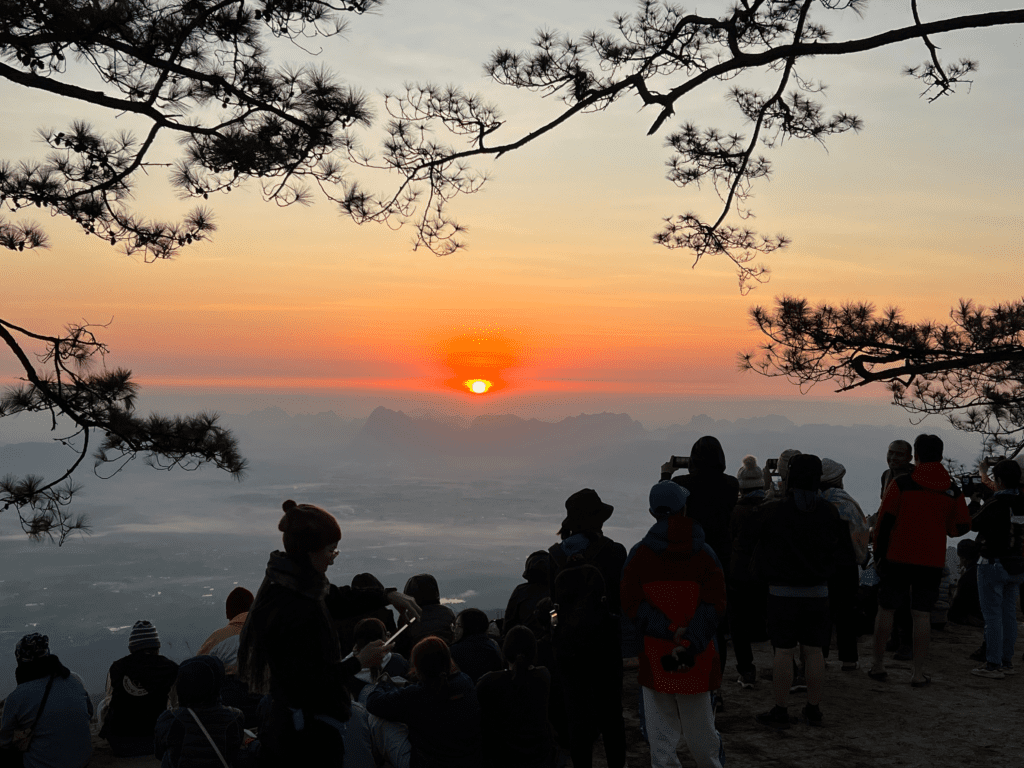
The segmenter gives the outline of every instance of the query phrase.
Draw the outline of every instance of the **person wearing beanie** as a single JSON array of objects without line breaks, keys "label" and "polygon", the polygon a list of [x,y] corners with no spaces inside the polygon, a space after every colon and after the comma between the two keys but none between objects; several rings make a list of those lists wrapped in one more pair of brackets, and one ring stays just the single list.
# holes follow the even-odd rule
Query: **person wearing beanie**
[{"label": "person wearing beanie", "polygon": [[153,731],[157,718],[169,706],[171,693],[177,674],[178,664],[160,654],[160,640],[156,627],[146,619],[135,622],[128,639],[129,655],[114,662],[108,672],[100,735],[108,741],[115,757],[132,757],[154,755]]},{"label": "person wearing beanie", "polygon": [[743,459],[741,468],[736,473],[740,495],[733,509],[730,522],[732,542],[727,582],[728,597],[727,611],[738,675],[737,684],[746,689],[753,688],[757,680],[752,646],[753,642],[766,639],[766,627],[767,583],[751,574],[750,565],[754,545],[751,530],[766,496],[762,469],[758,465],[756,457],[747,454]]},{"label": "person wearing beanie", "polygon": [[[91,759],[92,749],[89,721],[93,711],[91,702],[80,677],[63,665],[58,657],[50,652],[48,636],[37,633],[32,633],[21,638],[15,648],[17,687],[4,699],[0,724],[0,760],[7,766],[6,758],[13,753],[26,768],[83,768]],[[31,734],[26,747],[22,736],[27,732]]]},{"label": "person wearing beanie", "polygon": [[161,760],[161,768],[184,768],[194,766],[222,766],[221,756],[227,765],[234,765],[243,742],[244,716],[240,710],[221,703],[221,691],[225,676],[224,664],[215,656],[197,656],[183,662],[179,667],[175,685],[179,706],[161,713],[155,726],[155,757]]},{"label": "person wearing beanie", "polygon": [[775,651],[773,666],[773,690],[775,702],[773,709],[757,716],[758,722],[777,729],[789,728],[791,723],[787,710],[796,654],[802,645],[807,691],[807,703],[802,712],[804,721],[815,726],[822,724],[821,703],[825,673],[823,654],[829,615],[829,594],[828,581],[840,559],[841,535],[847,528],[835,507],[817,494],[823,466],[818,456],[798,453],[789,460],[785,499],[767,503],[761,509],[752,534],[756,546],[752,566],[758,576],[768,583],[768,633]]},{"label": "person wearing beanie", "polygon": [[238,675],[253,694],[269,693],[273,704],[260,730],[260,766],[266,768],[302,765],[326,766],[339,763],[347,723],[353,710],[345,683],[364,667],[379,665],[384,652],[382,640],[370,643],[356,656],[344,661],[335,623],[390,604],[403,613],[420,614],[415,601],[394,590],[354,589],[331,584],[325,574],[337,557],[341,531],[333,515],[319,507],[288,500],[282,504],[284,514],[279,523],[285,550],[271,553],[264,579],[239,636]]},{"label": "person wearing beanie", "polygon": [[717,626],[726,612],[726,585],[724,573],[713,549],[706,543],[703,528],[688,515],[688,490],[675,483],[665,480],[652,487],[649,496],[649,510],[656,522],[628,555],[621,581],[621,601],[624,618],[634,626],[636,636],[643,638],[637,648],[644,720],[651,751],[652,768],[679,766],[675,748],[684,739],[699,768],[720,768],[725,762],[721,736],[716,730],[710,692],[721,688],[722,675],[716,638]]},{"label": "person wearing beanie", "polygon": [[[609,768],[624,768],[626,758],[625,724],[621,707],[623,662],[620,616],[619,586],[626,553],[624,546],[603,535],[603,524],[611,517],[614,507],[602,501],[596,490],[585,488],[570,495],[565,502],[566,514],[558,531],[562,540],[547,549],[551,558],[550,589],[551,599],[565,616],[578,615],[581,623],[595,626],[589,644],[574,644],[571,654],[559,639],[557,626],[553,633],[556,679],[564,694],[568,719],[569,746],[572,764],[578,768],[588,768],[592,765],[594,744],[601,735]],[[595,611],[589,604],[602,598],[601,607]],[[565,638],[568,625],[563,620],[560,625]],[[581,591],[579,582],[587,585]]]}]

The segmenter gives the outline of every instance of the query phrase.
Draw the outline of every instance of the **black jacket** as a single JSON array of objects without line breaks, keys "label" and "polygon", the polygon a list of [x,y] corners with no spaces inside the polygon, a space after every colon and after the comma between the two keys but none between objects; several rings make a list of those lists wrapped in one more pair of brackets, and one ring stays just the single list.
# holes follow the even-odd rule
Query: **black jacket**
[{"label": "black jacket", "polygon": [[757,575],[770,585],[805,587],[824,585],[833,573],[839,558],[842,528],[848,528],[832,504],[819,497],[815,497],[810,511],[801,511],[791,495],[783,500],[768,503],[763,506],[754,530],[756,545],[753,557],[753,566]]},{"label": "black jacket", "polygon": [[118,737],[152,737],[158,716],[167,709],[169,693],[176,680],[178,664],[163,656],[139,651],[117,660],[110,666],[109,677],[112,694],[100,734],[101,738]]},{"label": "black jacket", "polygon": [[1024,556],[1024,497],[1019,494],[998,493],[987,502],[972,520],[971,528],[979,533],[980,556],[990,560]]},{"label": "black jacket", "polygon": [[[162,768],[223,768],[221,763],[203,732],[185,706],[162,712],[157,721],[155,731],[155,756],[162,759]],[[217,704],[192,708],[230,766],[234,763],[243,741],[244,715],[240,710]]]},{"label": "black jacket", "polygon": [[734,477],[723,473],[713,474],[705,474],[701,473],[678,476],[671,479],[691,493],[687,501],[687,516],[699,523],[704,530],[707,544],[713,549],[723,567],[727,578],[730,574],[731,549],[730,520],[736,504],[739,492],[738,480]]}]

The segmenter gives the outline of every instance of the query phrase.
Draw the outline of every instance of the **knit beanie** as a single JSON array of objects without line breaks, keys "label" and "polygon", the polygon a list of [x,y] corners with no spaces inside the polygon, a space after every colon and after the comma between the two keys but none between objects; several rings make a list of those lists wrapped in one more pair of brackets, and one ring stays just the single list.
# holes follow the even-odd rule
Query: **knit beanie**
[{"label": "knit beanie", "polygon": [[752,455],[746,455],[742,461],[742,467],[737,471],[736,476],[741,490],[764,489],[764,478],[762,469],[757,464],[757,458]]},{"label": "knit beanie", "polygon": [[789,464],[789,475],[786,486],[791,490],[817,491],[822,475],[822,463],[818,456],[807,454],[799,454],[792,457]]},{"label": "knit beanie", "polygon": [[671,480],[667,480],[655,484],[651,489],[649,495],[649,512],[658,519],[661,515],[678,513],[686,507],[689,491]]},{"label": "knit beanie", "polygon": [[226,614],[229,621],[241,614],[249,611],[254,601],[254,596],[249,590],[243,587],[237,587],[229,593],[226,602]]},{"label": "knit beanie", "polygon": [[784,481],[788,479],[790,462],[794,456],[800,455],[802,453],[797,449],[786,449],[780,454],[777,469],[778,473]]},{"label": "knit beanie", "polygon": [[140,620],[135,623],[129,636],[128,647],[130,653],[133,653],[150,648],[159,649],[161,644],[157,631],[153,624],[147,620]]},{"label": "knit beanie", "polygon": [[336,519],[331,514],[317,506],[309,504],[298,504],[292,500],[286,500],[282,505],[285,514],[280,521],[278,527],[283,534],[283,542],[286,553],[293,556],[309,554],[341,540],[341,531]]},{"label": "knit beanie", "polygon": [[826,457],[821,460],[822,467],[821,484],[833,485],[841,479],[846,474],[846,469],[841,463]]},{"label": "knit beanie", "polygon": [[17,663],[20,664],[31,662],[40,659],[49,655],[48,636],[37,633],[32,633],[22,637],[16,645],[15,652]]}]

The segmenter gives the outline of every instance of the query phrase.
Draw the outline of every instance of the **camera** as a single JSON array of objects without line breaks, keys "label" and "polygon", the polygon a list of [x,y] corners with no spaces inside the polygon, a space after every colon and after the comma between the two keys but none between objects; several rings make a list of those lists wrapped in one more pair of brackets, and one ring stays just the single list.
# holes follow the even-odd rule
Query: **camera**
[{"label": "camera", "polygon": [[677,469],[684,468],[689,468],[690,464],[690,456],[677,456],[673,455],[671,458],[672,467]]}]

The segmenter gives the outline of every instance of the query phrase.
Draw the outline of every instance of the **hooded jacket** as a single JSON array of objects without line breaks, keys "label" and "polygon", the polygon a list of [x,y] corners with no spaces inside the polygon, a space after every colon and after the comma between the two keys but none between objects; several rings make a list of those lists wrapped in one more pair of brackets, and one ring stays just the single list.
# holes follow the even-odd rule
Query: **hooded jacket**
[{"label": "hooded jacket", "polygon": [[876,559],[939,568],[945,566],[946,536],[962,536],[970,530],[971,519],[962,493],[940,461],[917,464],[911,474],[899,476],[888,486],[880,508],[874,539]]},{"label": "hooded jacket", "polygon": [[817,495],[810,496],[802,510],[793,494],[797,492],[791,489],[786,499],[765,504],[752,531],[752,537],[756,542],[751,564],[757,576],[772,587],[789,587],[802,588],[826,585],[840,561],[852,564],[854,559],[847,526],[833,505]]},{"label": "hooded jacket", "polygon": [[[718,624],[726,611],[726,588],[723,570],[713,550],[707,545],[702,527],[689,517],[681,514],[672,514],[660,518],[629,554],[623,571],[620,591],[623,615],[644,638],[640,659],[639,681],[644,686],[663,693],[695,694],[717,689],[721,686],[722,675],[714,639]],[[666,672],[660,659],[678,646],[672,638],[679,627],[685,627],[684,642],[696,656],[696,664],[685,672]]]},{"label": "hooded jacket", "polygon": [[178,664],[163,656],[138,651],[114,662],[109,669],[107,683],[108,705],[100,734],[101,738],[136,737],[148,737],[152,735],[154,725],[160,713],[167,709],[169,694],[174,684],[178,669]]}]

